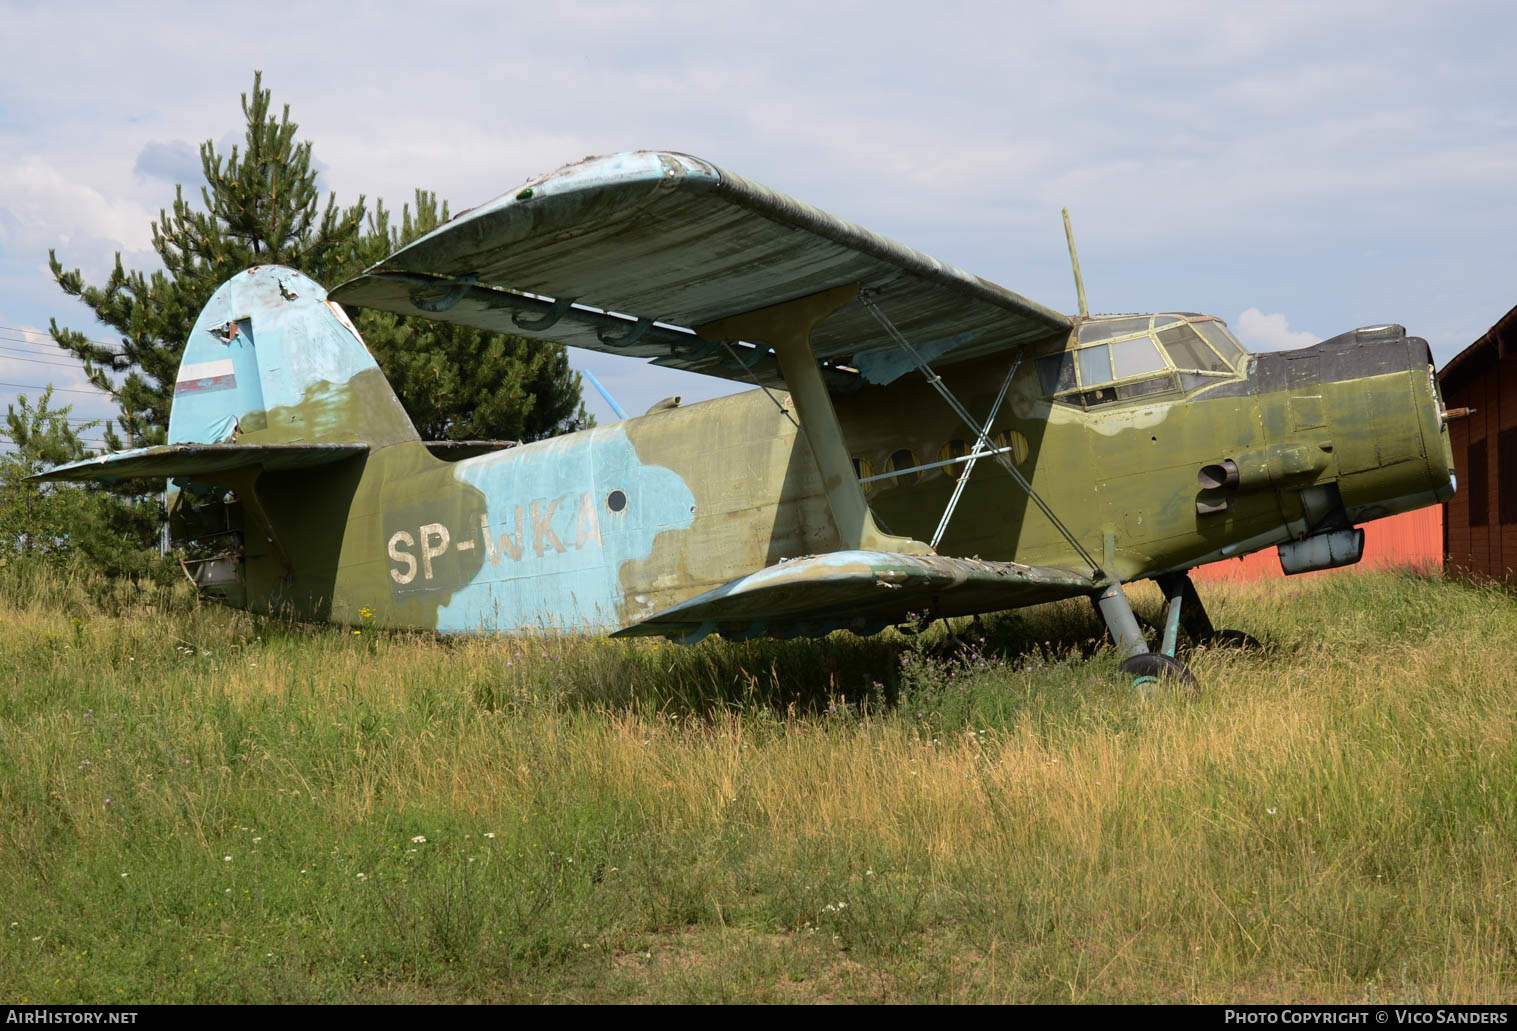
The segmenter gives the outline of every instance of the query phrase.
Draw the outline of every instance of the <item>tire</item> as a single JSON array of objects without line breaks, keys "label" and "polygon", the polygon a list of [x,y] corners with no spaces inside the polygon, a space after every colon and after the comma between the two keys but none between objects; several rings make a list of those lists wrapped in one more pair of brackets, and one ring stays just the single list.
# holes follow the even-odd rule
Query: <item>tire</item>
[{"label": "tire", "polygon": [[1199,687],[1193,675],[1185,664],[1177,659],[1162,653],[1148,652],[1132,656],[1121,663],[1122,670],[1136,677],[1135,687],[1155,682],[1179,687],[1189,694],[1199,695]]}]

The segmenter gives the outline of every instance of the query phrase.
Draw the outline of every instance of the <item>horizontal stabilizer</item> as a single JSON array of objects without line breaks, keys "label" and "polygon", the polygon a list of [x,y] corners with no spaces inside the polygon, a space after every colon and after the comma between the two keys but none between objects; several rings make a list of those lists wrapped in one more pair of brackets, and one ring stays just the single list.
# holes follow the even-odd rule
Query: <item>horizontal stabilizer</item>
[{"label": "horizontal stabilizer", "polygon": [[216,475],[248,469],[283,470],[323,465],[366,453],[369,445],[362,443],[280,444],[245,445],[233,443],[205,444],[190,443],[161,445],[113,453],[61,466],[29,478],[33,482],[76,481],[114,481],[132,478],[160,478],[177,477],[213,480]]},{"label": "horizontal stabilizer", "polygon": [[869,635],[912,614],[957,616],[1040,603],[1093,592],[1097,586],[1090,577],[1069,570],[973,559],[849,550],[786,561],[740,578],[618,631],[613,637],[662,636],[689,643],[714,632],[736,640],[756,636],[817,636],[841,628]]}]

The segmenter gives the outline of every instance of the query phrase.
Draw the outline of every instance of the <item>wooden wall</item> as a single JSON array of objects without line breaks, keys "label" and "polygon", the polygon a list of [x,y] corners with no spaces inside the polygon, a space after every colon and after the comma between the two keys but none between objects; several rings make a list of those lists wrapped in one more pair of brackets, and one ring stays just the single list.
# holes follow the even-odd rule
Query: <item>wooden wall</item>
[{"label": "wooden wall", "polygon": [[1488,363],[1475,378],[1444,394],[1446,408],[1470,407],[1476,410],[1471,416],[1449,424],[1459,490],[1447,504],[1446,539],[1447,566],[1451,572],[1465,572],[1489,579],[1512,579],[1517,565],[1517,358],[1499,358]]}]

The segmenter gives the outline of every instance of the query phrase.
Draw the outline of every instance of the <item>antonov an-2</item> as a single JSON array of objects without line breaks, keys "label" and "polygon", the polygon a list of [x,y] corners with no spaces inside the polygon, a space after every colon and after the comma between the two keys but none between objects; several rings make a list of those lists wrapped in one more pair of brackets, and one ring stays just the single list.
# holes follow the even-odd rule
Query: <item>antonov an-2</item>
[{"label": "antonov an-2", "polygon": [[[1204,640],[1216,634],[1185,572],[1195,565],[1276,545],[1287,573],[1357,562],[1366,520],[1446,500],[1454,490],[1449,433],[1427,343],[1393,324],[1359,329],[1296,351],[1249,355],[1218,318],[1186,312],[1089,317],[1067,315],[684,153],[631,152],[570,164],[460,216],[331,292],[294,270],[262,265],[233,276],[201,312],[179,367],[167,445],[112,454],[52,470],[42,480],[173,477],[177,525],[199,541],[193,576],[207,593],[253,610],[356,625],[366,609],[379,624],[466,633],[576,632],[672,637],[872,633],[914,615],[953,617],[1084,595],[1095,601],[1130,673],[1189,675],[1174,657],[1179,632]],[[652,360],[655,364],[754,383],[756,389],[521,446],[476,453],[422,441],[341,306],[367,307]],[[1154,578],[1170,600],[1162,643],[1148,643],[1122,584]]]}]

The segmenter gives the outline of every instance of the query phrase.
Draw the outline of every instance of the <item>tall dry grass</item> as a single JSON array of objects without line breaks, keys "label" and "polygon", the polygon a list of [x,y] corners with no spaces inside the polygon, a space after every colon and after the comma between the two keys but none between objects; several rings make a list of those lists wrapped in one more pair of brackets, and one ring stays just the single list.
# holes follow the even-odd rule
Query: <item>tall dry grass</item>
[{"label": "tall dry grass", "polygon": [[1065,603],[962,629],[973,649],[943,658],[930,638],[667,645],[562,639],[460,639],[286,625],[77,575],[0,570],[0,853],[0,982],[8,999],[29,1001],[728,1000],[1158,1001],[1512,1001],[1516,993],[1517,750],[1513,744],[1517,607],[1507,595],[1421,578],[1379,574],[1208,590],[1215,619],[1261,637],[1263,653],[1200,652],[1190,657],[1204,694],[1135,693],[1102,649],[1089,607]]}]

